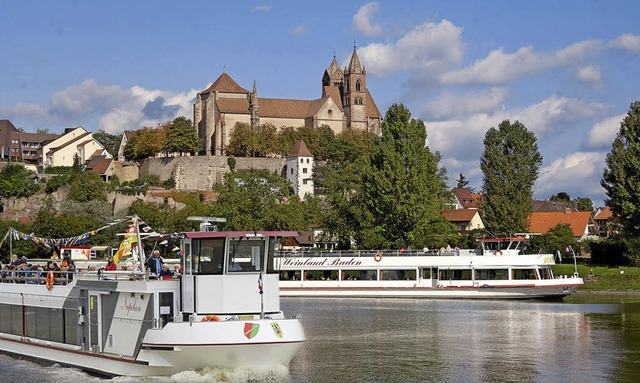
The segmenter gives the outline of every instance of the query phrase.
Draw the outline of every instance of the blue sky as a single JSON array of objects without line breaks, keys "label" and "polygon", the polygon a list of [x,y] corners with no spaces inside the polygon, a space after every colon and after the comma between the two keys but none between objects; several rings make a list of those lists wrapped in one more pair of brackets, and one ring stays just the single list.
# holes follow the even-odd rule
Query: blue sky
[{"label": "blue sky", "polygon": [[8,119],[28,132],[44,127],[55,133],[80,124],[92,132],[101,129],[114,133],[156,124],[183,115],[192,119],[192,99],[225,71],[246,89],[256,80],[260,97],[314,99],[320,97],[322,75],[334,55],[344,67],[355,45],[368,74],[367,84],[383,115],[391,104],[402,102],[427,125],[428,146],[441,152],[452,186],[461,171],[478,190],[483,180],[479,167],[484,133],[505,119],[519,120],[536,134],[544,161],[533,193],[541,200],[562,191],[574,197],[591,197],[599,207],[606,196],[599,184],[606,155],[631,102],[640,99],[640,22],[640,1],[388,1],[366,2],[336,1],[311,2],[301,1],[195,1],[179,3],[172,1],[0,1],[0,53],[0,119]]}]

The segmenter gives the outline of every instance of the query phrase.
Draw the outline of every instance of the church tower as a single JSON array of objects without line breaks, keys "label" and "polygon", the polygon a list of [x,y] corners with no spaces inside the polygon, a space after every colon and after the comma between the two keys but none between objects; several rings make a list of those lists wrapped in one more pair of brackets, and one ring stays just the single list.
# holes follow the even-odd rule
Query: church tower
[{"label": "church tower", "polygon": [[253,90],[248,96],[249,100],[249,109],[251,120],[251,126],[254,131],[259,128],[260,112],[259,102],[258,98],[256,84],[254,79]]},{"label": "church tower", "polygon": [[366,81],[366,69],[362,67],[354,44],[354,48],[349,65],[344,72],[344,82],[343,105],[348,129],[368,130],[366,111],[367,94]]}]

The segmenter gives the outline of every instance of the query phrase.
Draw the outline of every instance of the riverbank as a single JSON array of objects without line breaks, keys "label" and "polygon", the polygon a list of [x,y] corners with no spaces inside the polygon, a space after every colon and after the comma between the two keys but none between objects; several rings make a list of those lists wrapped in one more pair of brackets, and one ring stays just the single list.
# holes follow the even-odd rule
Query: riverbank
[{"label": "riverbank", "polygon": [[[585,283],[583,287],[577,291],[581,294],[605,294],[627,295],[640,295],[640,268],[636,267],[628,267],[624,266],[616,267],[578,265],[578,273],[583,278]],[[574,271],[574,265],[570,264],[562,264],[553,266],[554,275],[573,275]]]}]

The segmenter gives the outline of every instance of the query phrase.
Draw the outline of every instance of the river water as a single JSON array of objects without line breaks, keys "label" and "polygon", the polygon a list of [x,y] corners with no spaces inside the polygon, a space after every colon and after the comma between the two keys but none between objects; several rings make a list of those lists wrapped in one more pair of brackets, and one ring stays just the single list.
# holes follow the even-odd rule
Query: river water
[{"label": "river water", "polygon": [[212,370],[183,372],[170,377],[137,379],[122,377],[111,379],[96,378],[75,369],[41,365],[0,355],[0,382],[82,381],[101,382],[211,382],[300,383],[331,382],[367,383],[404,382],[640,382],[640,296],[597,296],[575,295],[560,302],[520,301],[479,301],[400,299],[322,299],[282,298],[282,308],[288,314],[301,314],[308,341],[292,362],[288,371],[284,368],[262,373],[245,370],[228,371]]}]

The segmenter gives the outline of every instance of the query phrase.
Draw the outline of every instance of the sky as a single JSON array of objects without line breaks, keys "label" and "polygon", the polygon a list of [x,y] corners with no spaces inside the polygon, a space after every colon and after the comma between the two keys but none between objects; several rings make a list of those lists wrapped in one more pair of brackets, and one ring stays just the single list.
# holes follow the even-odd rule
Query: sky
[{"label": "sky", "polygon": [[136,1],[0,1],[0,117],[31,133],[43,128],[55,133],[80,125],[92,132],[102,129],[113,134],[159,124],[182,115],[192,120],[194,97],[225,71],[245,89],[251,89],[255,80],[260,97],[313,100],[321,97],[321,77],[334,56],[345,67],[355,46],[367,74],[367,85],[383,116],[393,103],[403,103],[415,118],[425,121],[430,150],[439,151],[452,187],[461,174],[479,191],[483,182],[479,167],[485,132],[505,120],[520,121],[536,135],[543,160],[533,197],[542,200],[563,191],[573,198],[588,197],[599,207],[607,197],[600,183],[607,154],[631,103],[640,99],[640,1],[539,0],[535,1],[409,1],[401,0],[366,2],[343,1]]}]

